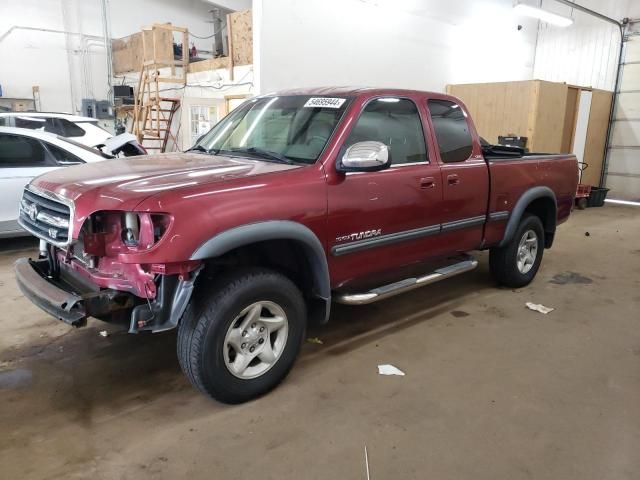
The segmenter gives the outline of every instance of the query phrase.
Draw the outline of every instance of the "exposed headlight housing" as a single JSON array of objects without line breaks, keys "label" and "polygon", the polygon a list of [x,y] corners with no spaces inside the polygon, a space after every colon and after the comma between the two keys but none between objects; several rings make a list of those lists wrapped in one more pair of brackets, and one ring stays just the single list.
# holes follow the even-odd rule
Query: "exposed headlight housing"
[{"label": "exposed headlight housing", "polygon": [[82,237],[84,245],[84,252],[89,255],[98,256],[111,256],[123,253],[139,253],[150,249],[164,236],[171,223],[171,216],[163,213],[107,211],[101,211],[93,214],[88,220],[83,227]]}]

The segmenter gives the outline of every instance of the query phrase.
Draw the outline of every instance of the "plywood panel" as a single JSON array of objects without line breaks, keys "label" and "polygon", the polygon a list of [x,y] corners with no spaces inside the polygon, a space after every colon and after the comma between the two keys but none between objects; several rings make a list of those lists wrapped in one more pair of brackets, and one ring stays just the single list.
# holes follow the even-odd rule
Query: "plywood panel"
[{"label": "plywood panel", "polygon": [[205,71],[209,71],[219,69],[225,69],[229,67],[229,57],[218,57],[220,58],[208,59],[188,64],[188,72],[193,73]]},{"label": "plywood panel", "polygon": [[562,148],[568,87],[566,84],[541,81],[535,81],[536,89],[536,107],[532,138],[529,147],[531,151],[555,153],[560,152]]},{"label": "plywood panel", "polygon": [[591,106],[584,155],[584,160],[589,166],[583,173],[582,182],[587,184],[596,186],[599,185],[602,169],[604,157],[604,151],[606,140],[612,97],[612,92],[600,90],[593,90],[592,95]]},{"label": "plywood panel", "polygon": [[[151,29],[145,29],[145,30],[123,38],[112,40],[112,46],[113,68],[116,75],[135,71],[139,72],[144,61],[153,61],[154,49],[153,34]],[[159,63],[169,63],[173,62],[173,36],[171,31],[159,28],[155,28],[155,47],[156,61]],[[146,56],[143,49],[143,34],[146,51]]]},{"label": "plywood panel", "polygon": [[253,64],[253,43],[252,20],[252,10],[244,10],[246,11],[235,12],[229,15],[232,49],[233,65],[246,65]]},{"label": "plywood panel", "polygon": [[532,117],[532,102],[534,98],[534,81],[519,81],[482,84],[470,84],[450,85],[446,88],[448,93],[459,98],[464,102],[472,116],[479,134],[489,142],[496,144],[500,135],[514,135],[530,137],[533,132],[531,123]]},{"label": "plywood panel", "polygon": [[174,61],[173,46],[173,36],[171,31],[162,28],[152,27],[152,29],[146,29],[142,31],[146,52],[144,60],[147,61],[155,61],[155,63],[170,63]]},{"label": "plywood panel", "polygon": [[142,53],[142,32],[118,39],[112,40],[112,46],[113,68],[115,74],[121,74],[140,70],[143,62]]},{"label": "plywood panel", "polygon": [[579,89],[575,87],[568,87],[564,123],[560,153],[569,153],[572,151],[574,131],[576,122]]}]

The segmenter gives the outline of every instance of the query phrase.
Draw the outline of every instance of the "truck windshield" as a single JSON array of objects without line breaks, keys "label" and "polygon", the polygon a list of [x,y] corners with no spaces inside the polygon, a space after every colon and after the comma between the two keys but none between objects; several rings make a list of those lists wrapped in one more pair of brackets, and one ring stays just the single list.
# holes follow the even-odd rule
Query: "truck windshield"
[{"label": "truck windshield", "polygon": [[191,150],[217,154],[242,155],[254,156],[270,161],[313,163],[318,159],[347,106],[347,98],[302,96],[274,96],[252,99],[235,110],[201,138]]}]

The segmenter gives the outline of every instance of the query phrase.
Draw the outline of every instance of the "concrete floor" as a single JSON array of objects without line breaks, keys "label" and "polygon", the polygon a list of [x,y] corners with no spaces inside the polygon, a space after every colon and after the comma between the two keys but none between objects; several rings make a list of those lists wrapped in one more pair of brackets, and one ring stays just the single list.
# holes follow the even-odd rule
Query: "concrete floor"
[{"label": "concrete floor", "polygon": [[[233,408],[212,402],[193,390],[181,373],[175,356],[175,334],[135,336],[113,331],[107,339],[98,334],[106,325],[94,320],[87,328],[74,330],[47,317],[19,295],[10,266],[18,256],[29,254],[35,244],[25,241],[3,242],[0,262],[0,479],[74,479],[217,478],[330,479],[365,478],[364,447],[368,449],[372,479],[619,479],[638,479],[640,468],[640,209],[610,206],[574,213],[570,222],[559,229],[554,249],[546,252],[542,267],[533,285],[517,291],[495,288],[488,275],[486,254],[475,272],[380,303],[364,307],[336,307],[329,326],[309,333],[322,339],[323,345],[306,344],[301,358],[285,383],[267,397]],[[389,362],[407,372],[405,377],[379,377],[376,365]],[[547,316],[525,309],[527,300],[556,308]]]}]

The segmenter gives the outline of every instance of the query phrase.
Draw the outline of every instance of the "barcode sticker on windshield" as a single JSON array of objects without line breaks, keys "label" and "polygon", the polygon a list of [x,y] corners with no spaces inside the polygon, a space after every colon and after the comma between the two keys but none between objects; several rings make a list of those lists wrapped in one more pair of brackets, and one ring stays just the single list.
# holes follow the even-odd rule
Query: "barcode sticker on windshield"
[{"label": "barcode sticker on windshield", "polygon": [[347,99],[341,98],[317,97],[313,97],[308,100],[303,107],[312,108],[330,108],[339,109]]}]

